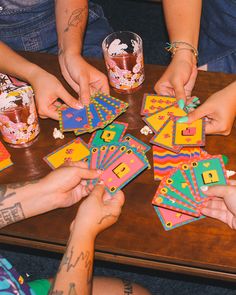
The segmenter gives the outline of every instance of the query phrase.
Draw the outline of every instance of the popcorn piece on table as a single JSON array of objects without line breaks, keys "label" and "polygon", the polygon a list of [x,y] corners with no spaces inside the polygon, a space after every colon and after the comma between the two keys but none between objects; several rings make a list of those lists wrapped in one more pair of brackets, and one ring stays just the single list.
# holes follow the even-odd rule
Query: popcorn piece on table
[{"label": "popcorn piece on table", "polygon": [[54,127],[53,136],[55,139],[64,139],[64,135],[63,134],[59,129],[55,128]]},{"label": "popcorn piece on table", "polygon": [[140,130],[141,134],[142,134],[146,135],[151,134],[153,133],[151,129],[146,125]]}]

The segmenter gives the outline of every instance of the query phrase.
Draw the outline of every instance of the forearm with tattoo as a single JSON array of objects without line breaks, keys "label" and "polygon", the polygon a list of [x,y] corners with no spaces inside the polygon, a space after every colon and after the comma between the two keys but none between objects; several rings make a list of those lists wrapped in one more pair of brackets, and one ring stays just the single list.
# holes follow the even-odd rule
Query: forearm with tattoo
[{"label": "forearm with tattoo", "polygon": [[68,32],[71,27],[77,27],[80,23],[84,22],[87,16],[88,6],[83,6],[85,7],[79,8],[77,9],[72,12],[68,20],[67,26],[64,31],[64,32]]}]

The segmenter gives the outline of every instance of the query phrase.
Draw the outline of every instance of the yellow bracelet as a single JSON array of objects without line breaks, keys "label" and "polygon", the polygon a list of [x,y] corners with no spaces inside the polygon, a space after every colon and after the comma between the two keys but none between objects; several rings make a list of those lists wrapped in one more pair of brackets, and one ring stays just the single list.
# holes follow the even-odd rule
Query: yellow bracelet
[{"label": "yellow bracelet", "polygon": [[[196,58],[197,61],[198,59],[198,51],[195,47],[188,43],[183,41],[175,41],[171,43],[167,43],[167,47],[165,47],[166,50],[171,53],[172,57],[173,57],[178,50],[190,50]],[[188,46],[186,47],[181,47],[183,46]]]}]

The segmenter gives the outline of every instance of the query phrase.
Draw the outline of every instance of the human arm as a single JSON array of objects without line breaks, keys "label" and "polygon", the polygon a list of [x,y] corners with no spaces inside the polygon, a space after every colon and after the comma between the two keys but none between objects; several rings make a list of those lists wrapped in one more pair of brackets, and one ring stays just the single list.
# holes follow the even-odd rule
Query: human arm
[{"label": "human arm", "polygon": [[212,199],[207,202],[201,210],[201,213],[207,216],[218,219],[227,224],[233,229],[236,229],[236,181],[231,179],[230,185],[224,186],[205,186],[201,189],[205,195],[212,198]]},{"label": "human arm", "polygon": [[[154,89],[159,94],[175,96],[178,99],[182,99],[187,100],[187,97],[191,96],[191,92],[194,86],[197,75],[196,58],[191,50],[191,47],[183,44],[178,44],[179,49],[177,49],[168,68],[156,84]],[[185,42],[197,49],[200,25],[202,0],[163,0],[163,5],[170,42],[178,41]]]},{"label": "human arm", "polygon": [[44,213],[57,208],[67,207],[72,205],[90,193],[91,187],[88,187],[85,179],[93,179],[99,177],[99,171],[87,169],[87,164],[80,162],[76,163],[71,163],[69,167],[62,167],[57,169],[41,179],[32,182],[22,183],[17,183],[5,185],[0,185],[0,228],[21,220]]},{"label": "human arm", "polygon": [[109,90],[108,81],[105,75],[85,61],[81,54],[82,54],[83,40],[84,34],[86,27],[88,15],[88,0],[70,0],[66,1],[62,0],[57,0],[55,3],[55,7],[57,31],[58,35],[59,61],[62,73],[65,79],[72,88],[80,95],[80,99],[82,103],[87,104],[91,95],[98,91],[101,91],[109,94]]},{"label": "human arm", "polygon": [[28,61],[9,48],[9,47],[0,41],[0,72],[13,76],[19,79],[27,82],[32,85],[34,92],[39,115],[43,118],[48,117],[58,120],[57,106],[59,105],[58,98],[61,98],[65,103],[74,108],[78,108],[81,107],[77,100],[70,95],[64,88],[57,78],[47,72],[35,64]]},{"label": "human arm", "polygon": [[[206,101],[195,110],[189,113],[188,117],[183,117],[186,118],[185,122],[191,123],[196,120],[200,118],[206,117],[206,125],[205,129],[207,134],[214,134],[229,135],[235,119],[236,113],[236,82],[233,82],[226,87],[210,96]],[[222,108],[222,97],[224,100],[224,105]]]},{"label": "human arm", "polygon": [[91,286],[93,265],[94,253],[94,242],[97,235],[99,233],[116,222],[121,212],[121,208],[124,202],[124,196],[121,191],[117,192],[112,198],[105,191],[104,184],[98,184],[88,197],[84,200],[80,206],[75,219],[71,227],[71,232],[67,247],[66,253],[65,253],[61,263],[53,286],[50,294],[70,294],[77,294],[90,295],[92,291]]}]

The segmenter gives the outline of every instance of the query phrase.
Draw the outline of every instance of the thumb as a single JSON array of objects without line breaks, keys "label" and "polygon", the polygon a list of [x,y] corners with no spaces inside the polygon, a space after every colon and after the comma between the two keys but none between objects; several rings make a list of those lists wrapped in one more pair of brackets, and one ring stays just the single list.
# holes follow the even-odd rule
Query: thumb
[{"label": "thumb", "polygon": [[60,98],[61,99],[69,106],[76,109],[80,109],[84,107],[83,106],[77,99],[70,95],[68,91],[66,91],[64,87],[61,87],[59,92],[58,94]]},{"label": "thumb", "polygon": [[231,186],[227,185],[217,185],[213,186],[202,186],[201,189],[204,194],[209,197],[215,197],[224,198],[232,193],[233,192],[231,191],[236,189]]},{"label": "thumb", "polygon": [[103,182],[101,181],[99,182],[98,182],[92,191],[90,195],[90,197],[95,198],[100,202],[98,203],[102,203],[103,205],[103,196],[105,192],[105,186]]},{"label": "thumb", "polygon": [[99,177],[101,173],[100,170],[90,169],[83,168],[79,167],[69,167],[67,168],[74,169],[74,173],[80,177],[80,178],[85,179],[94,179]]},{"label": "thumb", "polygon": [[206,116],[207,114],[206,110],[204,106],[204,104],[200,106],[196,109],[188,114],[188,121],[186,122],[191,123],[197,120]]}]

